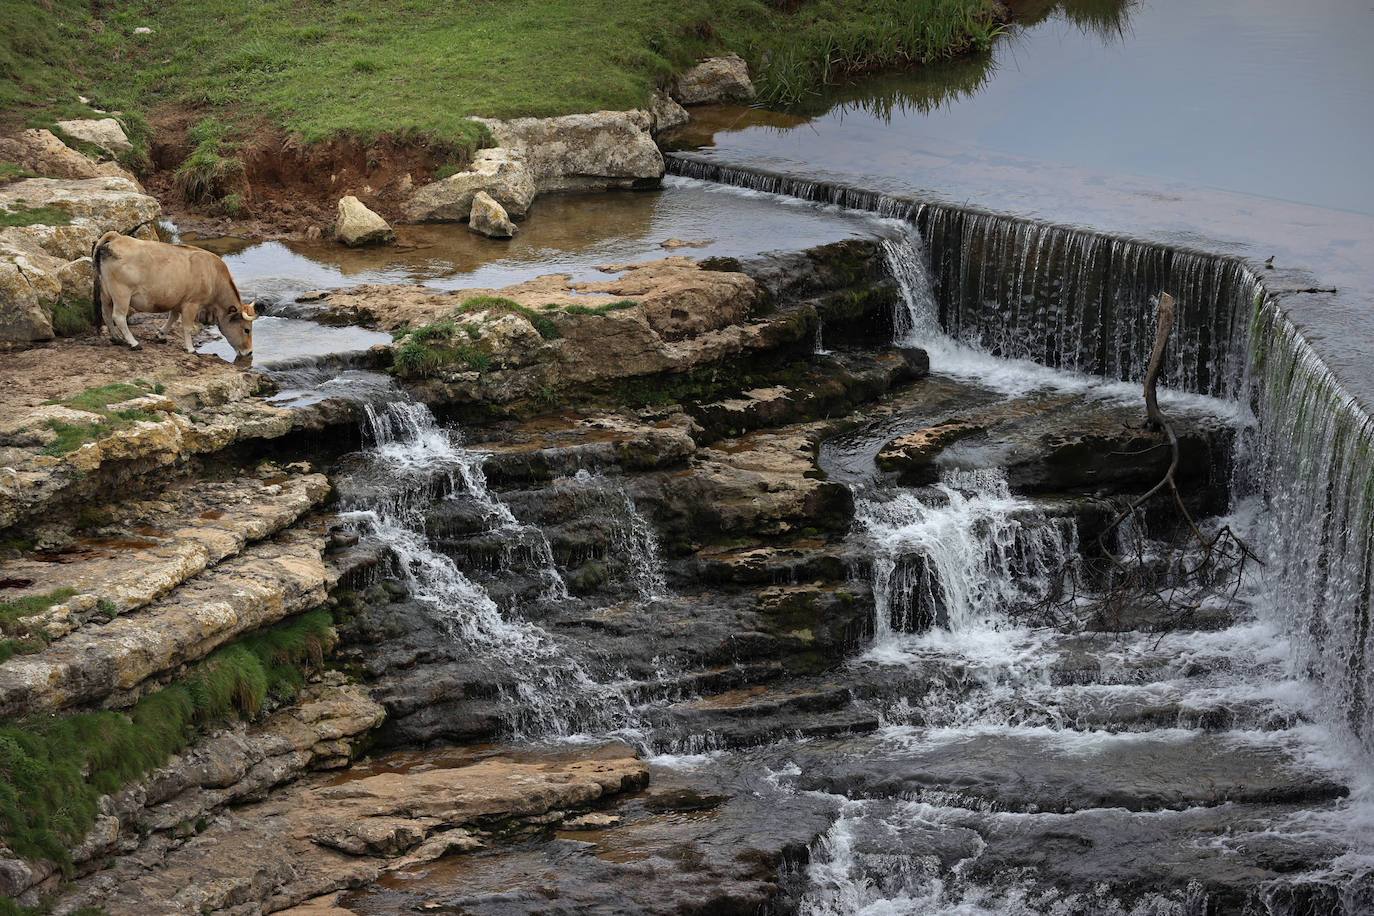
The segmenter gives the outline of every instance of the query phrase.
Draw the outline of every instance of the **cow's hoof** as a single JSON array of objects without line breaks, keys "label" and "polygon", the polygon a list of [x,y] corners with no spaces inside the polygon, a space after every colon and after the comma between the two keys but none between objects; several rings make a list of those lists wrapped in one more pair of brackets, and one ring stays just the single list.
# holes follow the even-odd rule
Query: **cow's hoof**
[{"label": "cow's hoof", "polygon": [[142,348],[141,343],[137,343],[130,344],[129,347],[132,350],[141,350]]},{"label": "cow's hoof", "polygon": [[166,343],[166,337],[160,333],[155,335],[156,342],[161,343]]}]

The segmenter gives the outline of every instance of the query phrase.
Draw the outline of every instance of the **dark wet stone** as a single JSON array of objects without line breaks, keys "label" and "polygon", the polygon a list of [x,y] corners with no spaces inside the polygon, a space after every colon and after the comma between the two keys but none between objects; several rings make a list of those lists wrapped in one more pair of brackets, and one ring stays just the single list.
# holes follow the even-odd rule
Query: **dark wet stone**
[{"label": "dark wet stone", "polygon": [[933,746],[871,746],[863,741],[830,749],[802,752],[803,786],[860,797],[916,797],[929,792],[951,793],[1013,812],[1073,812],[1097,807],[1144,811],[1237,803],[1318,803],[1346,796],[1348,789],[1330,777],[1298,763],[1275,743],[1255,744],[1205,734],[1173,732],[1160,737],[1147,733],[1087,739],[1074,735],[973,734]]}]

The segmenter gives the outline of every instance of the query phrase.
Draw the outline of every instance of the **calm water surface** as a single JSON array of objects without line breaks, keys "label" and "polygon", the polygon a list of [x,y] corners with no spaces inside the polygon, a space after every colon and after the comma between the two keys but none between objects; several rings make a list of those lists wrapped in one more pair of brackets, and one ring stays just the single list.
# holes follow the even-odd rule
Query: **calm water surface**
[{"label": "calm water surface", "polygon": [[992,154],[1103,174],[1154,178],[1374,215],[1374,185],[1368,175],[1374,132],[1374,8],[1370,0],[1211,0],[1202,4],[1193,0],[1087,0],[1038,14],[1028,10],[987,55],[909,75],[870,80],[816,99],[794,120],[736,114],[733,128],[691,137],[734,159],[760,157],[855,175],[892,176],[940,188],[944,171],[950,192],[965,180],[960,165]]}]

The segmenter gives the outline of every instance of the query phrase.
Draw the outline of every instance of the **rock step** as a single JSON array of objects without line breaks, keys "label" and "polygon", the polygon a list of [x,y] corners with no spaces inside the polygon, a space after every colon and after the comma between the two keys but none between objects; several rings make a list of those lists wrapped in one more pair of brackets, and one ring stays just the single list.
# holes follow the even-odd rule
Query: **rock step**
[{"label": "rock step", "polygon": [[654,711],[651,717],[655,724],[654,745],[663,752],[757,746],[787,738],[822,737],[870,732],[879,726],[878,716],[853,706],[850,690],[845,686],[824,681],[804,684],[747,686],[683,701]]},{"label": "rock step", "polygon": [[1314,720],[1310,710],[1293,706],[1280,697],[1235,696],[1184,681],[1136,685],[1004,685],[993,688],[969,687],[892,695],[878,685],[854,688],[865,704],[873,704],[882,710],[884,721],[929,727],[955,727],[975,717],[978,722],[1073,731],[1141,732],[1164,728],[1188,729],[1213,732],[1229,730],[1276,731]]},{"label": "rock step", "polygon": [[1223,913],[1263,912],[1278,900],[1280,913],[1364,914],[1374,899],[1374,877],[1328,866],[1348,849],[1348,839],[1310,826],[1320,822],[1330,805],[1312,806],[1230,804],[1173,811],[1130,812],[1119,809],[1092,809],[1073,813],[1007,814],[884,799],[862,802],[834,828],[852,857],[851,882],[910,880],[911,896],[921,899],[941,884],[954,900],[964,892],[975,894],[986,911],[1022,910],[1015,904],[1027,899],[1055,900],[1055,912],[1070,914],[1192,912]]},{"label": "rock step", "polygon": [[1347,796],[1347,786],[1302,760],[1300,748],[1285,748],[1281,733],[1264,733],[1264,743],[1247,740],[1247,733],[1210,734],[1166,729],[1143,734],[1068,733],[1037,729],[954,729],[927,731],[892,728],[879,735],[798,748],[796,759],[802,770],[800,787],[869,798],[938,798],[960,806],[1016,812],[1069,812],[1100,808],[1121,808],[1131,811],[1177,810],[1233,803],[1270,804],[1319,803]]},{"label": "rock step", "polygon": [[292,412],[247,396],[261,380],[246,381],[238,376],[211,378],[196,387],[170,388],[165,396],[151,394],[107,405],[107,410],[136,410],[153,419],[137,419],[122,427],[106,429],[103,436],[56,457],[43,452],[57,435],[49,428],[52,423],[72,425],[106,424],[105,415],[54,404],[25,410],[0,422],[0,448],[8,465],[0,476],[0,530],[34,519],[54,507],[102,500],[118,487],[128,489],[130,482],[146,482],[153,475],[166,475],[189,456],[213,453],[248,440],[278,438],[294,430],[297,420]]},{"label": "rock step", "polygon": [[212,481],[196,481],[169,489],[149,499],[116,504],[108,521],[61,549],[32,553],[0,564],[0,579],[27,582],[22,588],[4,593],[6,599],[45,594],[60,587],[74,587],[78,593],[28,621],[43,628],[51,639],[60,638],[83,624],[138,610],[212,566],[240,553],[246,546],[288,527],[329,495],[329,483],[324,474],[303,474],[275,480],[243,477]]},{"label": "rock step", "polygon": [[99,629],[83,629],[33,655],[14,656],[0,666],[0,717],[18,717],[102,702],[118,705],[134,698],[132,693],[143,681],[200,658],[241,633],[263,627],[322,603],[333,578],[320,556],[326,539],[322,532],[294,528],[272,540],[255,544],[238,556],[187,582],[168,596],[127,617],[119,617]]},{"label": "rock step", "polygon": [[549,831],[616,796],[641,790],[649,780],[648,766],[623,744],[567,752],[527,750],[481,755],[465,760],[423,759],[423,755],[399,755],[394,766],[387,758],[340,774],[303,779],[263,801],[226,809],[204,832],[177,847],[154,850],[147,858],[159,864],[149,869],[137,854],[119,859],[113,867],[81,881],[62,905],[104,907],[111,916],[167,916],[223,910],[234,912],[275,912],[332,891],[369,884],[388,872],[427,864],[451,851],[480,849],[513,833]]}]

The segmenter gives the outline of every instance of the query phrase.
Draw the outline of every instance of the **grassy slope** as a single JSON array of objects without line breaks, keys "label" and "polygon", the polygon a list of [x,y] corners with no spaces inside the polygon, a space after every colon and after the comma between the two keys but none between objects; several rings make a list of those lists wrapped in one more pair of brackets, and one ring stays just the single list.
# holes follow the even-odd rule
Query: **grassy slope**
[{"label": "grassy slope", "polygon": [[[234,123],[263,117],[311,143],[343,132],[363,137],[420,132],[459,143],[476,138],[465,116],[540,116],[643,105],[649,91],[700,56],[729,48],[750,57],[769,97],[788,101],[820,81],[852,70],[935,59],[987,44],[989,28],[968,15],[969,0],[810,0],[789,14],[757,0],[406,0],[380,4],[362,0],[133,0],[94,7],[81,0],[0,0],[0,74],[6,78],[0,101],[10,120],[42,123],[71,108],[75,93],[89,95],[104,107],[149,114],[165,104],[193,108]],[[153,29],[149,35],[133,35],[139,25]]]}]

